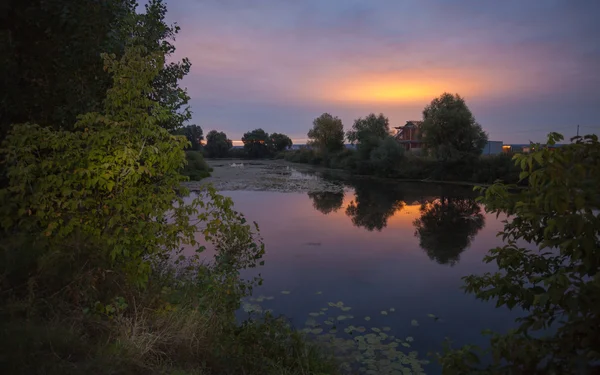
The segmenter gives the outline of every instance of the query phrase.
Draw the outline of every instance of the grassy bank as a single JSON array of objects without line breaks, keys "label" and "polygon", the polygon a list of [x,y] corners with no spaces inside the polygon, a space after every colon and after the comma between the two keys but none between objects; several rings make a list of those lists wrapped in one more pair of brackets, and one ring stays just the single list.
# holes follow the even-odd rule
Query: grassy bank
[{"label": "grassy bank", "polygon": [[346,170],[354,174],[412,181],[453,182],[469,185],[491,184],[498,179],[508,183],[518,183],[520,169],[513,163],[511,155],[486,155],[451,161],[439,161],[433,158],[409,153],[405,153],[400,157],[389,160],[383,163],[368,159],[362,159],[357,151],[347,149],[336,153],[324,154],[308,149],[286,151],[276,156],[291,162],[315,165],[329,168]]}]

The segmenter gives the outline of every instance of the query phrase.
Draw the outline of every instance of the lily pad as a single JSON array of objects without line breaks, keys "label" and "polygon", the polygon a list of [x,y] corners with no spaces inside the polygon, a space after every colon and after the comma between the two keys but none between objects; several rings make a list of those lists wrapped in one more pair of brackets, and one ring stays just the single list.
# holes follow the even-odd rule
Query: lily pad
[{"label": "lily pad", "polygon": [[316,317],[320,315],[320,313],[318,312],[312,312],[307,315],[311,316]]},{"label": "lily pad", "polygon": [[363,319],[366,321],[370,321],[372,319],[368,316],[367,316]]},{"label": "lily pad", "polygon": [[343,311],[347,311],[351,310],[351,307],[343,306],[345,307],[341,307],[342,312]]},{"label": "lily pad", "polygon": [[372,326],[371,330],[378,333],[382,331],[378,328],[374,327],[373,327]]},{"label": "lily pad", "polygon": [[417,320],[413,319],[411,322],[411,325],[414,326],[419,326],[419,324]]},{"label": "lily pad", "polygon": [[337,319],[338,321],[342,321],[348,318],[346,317],[348,316],[342,315],[338,316]]},{"label": "lily pad", "polygon": [[361,333],[365,332],[366,330],[367,329],[363,326],[360,326],[356,328],[356,332],[357,331]]},{"label": "lily pad", "polygon": [[395,308],[393,308],[393,307],[388,310],[391,312],[395,312],[396,311]]},{"label": "lily pad", "polygon": [[384,310],[382,312],[381,310],[381,315],[388,315],[388,312]]},{"label": "lily pad", "polygon": [[323,329],[321,328],[315,328],[311,330],[311,333],[315,334],[319,334],[323,332]]},{"label": "lily pad", "polygon": [[382,328],[382,330],[386,332],[389,332],[391,329],[391,327],[386,327],[388,326]]},{"label": "lily pad", "polygon": [[327,319],[324,323],[327,325],[333,325],[333,322],[328,320]]},{"label": "lily pad", "polygon": [[319,295],[323,294],[322,293],[322,291],[318,291],[314,294]]},{"label": "lily pad", "polygon": [[406,338],[406,341],[409,342],[413,342],[414,341],[413,337],[410,337],[410,336]]},{"label": "lily pad", "polygon": [[409,344],[405,342],[401,343],[402,345],[403,346],[409,348],[410,348],[410,344]]},{"label": "lily pad", "polygon": [[326,307],[320,309],[323,311],[327,311],[329,309]]},{"label": "lily pad", "polygon": [[289,291],[281,291],[281,294],[287,294],[285,295],[292,293]]}]

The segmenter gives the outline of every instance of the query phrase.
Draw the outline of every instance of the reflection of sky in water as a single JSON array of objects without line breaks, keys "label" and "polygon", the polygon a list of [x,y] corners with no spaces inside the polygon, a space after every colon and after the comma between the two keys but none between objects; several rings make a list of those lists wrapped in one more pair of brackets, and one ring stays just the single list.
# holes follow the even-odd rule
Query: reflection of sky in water
[{"label": "reflection of sky in water", "polygon": [[[488,328],[503,331],[511,327],[515,314],[503,309],[495,309],[493,303],[482,303],[461,290],[461,276],[495,270],[494,266],[480,262],[487,251],[502,242],[494,236],[502,229],[501,218],[482,212],[485,225],[473,237],[470,246],[458,254],[458,261],[452,266],[435,262],[420,246],[419,238],[415,236],[415,222],[422,214],[420,201],[426,202],[436,198],[437,190],[429,194],[427,185],[411,185],[411,194],[399,194],[410,203],[401,202],[386,220],[381,230],[356,225],[348,214],[352,202],[360,202],[365,217],[371,219],[372,212],[379,212],[373,220],[380,222],[384,202],[373,203],[386,194],[375,191],[370,198],[357,197],[349,191],[333,208],[318,210],[314,208],[314,199],[305,193],[252,192],[248,191],[222,192],[234,200],[235,209],[245,214],[248,220],[258,222],[266,245],[265,266],[260,268],[265,284],[256,290],[254,295],[276,296],[274,300],[264,301],[261,306],[288,317],[301,329],[310,312],[318,311],[329,302],[342,301],[353,308],[350,312],[355,318],[347,324],[393,328],[390,333],[399,337],[414,336],[413,348],[423,356],[429,351],[441,349],[441,343],[446,336],[452,338],[457,344],[474,343],[484,344],[479,331]],[[431,313],[443,318],[443,322],[435,322],[426,316]],[[383,317],[379,311],[395,308],[396,312]],[[417,327],[411,325],[411,319],[417,319],[421,325]],[[341,197],[320,197],[333,202]],[[290,295],[281,295],[282,290],[292,291]],[[368,322],[364,321],[365,315],[373,319]]]}]

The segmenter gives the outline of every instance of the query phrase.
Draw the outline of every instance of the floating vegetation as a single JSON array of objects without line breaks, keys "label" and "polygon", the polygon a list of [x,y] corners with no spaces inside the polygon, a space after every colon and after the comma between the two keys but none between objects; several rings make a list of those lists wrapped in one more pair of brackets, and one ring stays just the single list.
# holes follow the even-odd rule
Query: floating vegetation
[{"label": "floating vegetation", "polygon": [[281,294],[287,294],[285,295],[292,293],[289,291],[281,291]]},{"label": "floating vegetation", "polygon": [[318,291],[314,294],[319,295],[323,294],[322,293],[322,291]]},{"label": "floating vegetation", "polygon": [[[344,312],[352,310],[351,306],[347,306],[341,301],[328,303],[317,311],[308,313],[309,317],[300,331],[333,350],[339,361],[344,364],[340,368],[343,374],[369,374],[378,375],[397,374],[401,375],[412,374],[424,374],[423,366],[430,362],[420,359],[416,350],[408,351],[414,339],[410,336],[402,340],[386,333],[393,331],[391,326],[375,327],[356,326],[348,323],[355,317],[347,314],[338,315],[333,308],[337,308]],[[273,299],[272,297],[259,296],[258,298],[251,298],[243,304],[243,310],[250,313],[265,312],[257,303]],[[383,320],[389,313],[396,312],[394,308],[380,311]],[[410,324],[415,327],[420,325],[414,318]],[[371,316],[364,316],[365,323],[371,321]],[[282,291],[281,294],[290,294],[290,291]],[[429,318],[436,319],[432,314],[427,314]],[[326,312],[333,312],[327,317]]]}]

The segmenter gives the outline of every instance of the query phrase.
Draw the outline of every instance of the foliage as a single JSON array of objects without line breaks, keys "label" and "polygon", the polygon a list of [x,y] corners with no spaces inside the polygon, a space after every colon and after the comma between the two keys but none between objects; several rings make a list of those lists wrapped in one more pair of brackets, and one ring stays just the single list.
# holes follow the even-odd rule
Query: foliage
[{"label": "foliage", "polygon": [[232,147],[232,141],[228,138],[224,132],[218,132],[215,130],[211,130],[206,137],[206,144],[204,148],[207,156],[212,158],[227,157],[229,152]]},{"label": "foliage", "polygon": [[347,132],[347,139],[353,144],[357,144],[357,149],[361,159],[368,160],[372,150],[379,146],[382,140],[389,136],[389,119],[382,114],[376,116],[373,112],[364,118],[359,118],[355,120],[351,130]]},{"label": "foliage", "polygon": [[[193,117],[188,105],[190,98],[185,90],[179,86],[179,82],[190,72],[191,64],[188,58],[184,58],[180,61],[165,63],[153,80],[153,90],[150,95],[151,99],[159,103],[171,115],[159,121],[159,125],[168,130],[178,129]],[[162,53],[167,61],[173,55],[176,49],[173,42],[180,29],[176,24],[168,25],[165,21],[167,11],[166,4],[161,0],[150,0],[145,6],[145,13],[138,14],[134,13],[130,23],[125,28],[126,32],[131,34],[130,44],[143,46],[148,53]]]},{"label": "foliage", "polygon": [[197,151],[186,151],[186,164],[181,173],[183,175],[188,177],[192,181],[198,181],[204,178],[209,177],[212,170],[205,161],[203,156],[201,152]]},{"label": "foliage", "polygon": [[271,152],[275,154],[276,153],[281,152],[287,150],[292,147],[293,143],[291,139],[287,135],[279,133],[272,133],[270,136],[270,140]]},{"label": "foliage", "polygon": [[424,204],[420,207],[421,214],[420,218],[414,221],[415,231],[415,236],[419,238],[421,247],[426,251],[430,259],[435,260],[441,264],[455,265],[459,261],[461,253],[468,248],[475,236],[485,225],[485,219],[478,204],[471,199],[457,199],[441,197],[440,199],[430,203]]},{"label": "foliage", "polygon": [[247,154],[250,158],[260,158],[265,157],[269,155],[271,151],[271,141],[268,133],[267,133],[262,129],[259,128],[245,133],[242,138],[242,141]]},{"label": "foliage", "polygon": [[181,135],[185,136],[188,141],[192,145],[188,148],[193,151],[197,151],[201,149],[202,145],[202,141],[204,140],[203,131],[201,127],[197,125],[190,125],[180,128],[173,132],[174,134]]},{"label": "foliage", "polygon": [[429,105],[423,110],[423,122],[421,126],[421,134],[422,140],[428,149],[432,151],[434,156],[443,161],[460,159],[466,155],[480,155],[487,141],[487,135],[476,121],[466,104],[464,99],[457,94],[443,93],[440,97],[433,99]]},{"label": "foliage", "polygon": [[471,177],[471,181],[479,183],[492,184],[497,180],[501,180],[507,183],[513,183],[519,181],[520,167],[512,161],[512,155],[506,154],[501,154],[497,155],[483,155],[478,158]]},{"label": "foliage", "polygon": [[381,142],[378,147],[373,150],[370,155],[370,160],[377,175],[384,176],[390,176],[394,174],[399,164],[403,162],[404,153],[404,149],[396,140],[389,136],[386,136]]},{"label": "foliage", "polygon": [[[122,56],[127,46],[143,46],[146,54],[159,53],[170,55],[176,50],[172,42],[179,28],[165,24],[166,7],[161,0],[152,0],[146,6],[146,13],[137,14],[135,0],[111,0],[103,1],[83,0],[74,2],[69,0],[27,1],[10,0],[1,15],[6,18],[2,23],[0,49],[3,89],[0,98],[0,143],[8,132],[12,124],[28,122],[57,129],[72,130],[78,114],[102,110],[106,92],[113,81],[103,69],[103,60],[100,56],[99,51],[115,54],[118,59]],[[181,61],[164,64],[153,80],[154,91],[147,93],[151,99],[160,103],[172,115],[159,120],[161,126],[171,130],[179,127],[192,116],[186,106],[189,99],[185,91],[178,86],[178,82],[189,72],[190,64],[186,58]]]},{"label": "foliage", "polygon": [[[455,351],[449,349],[441,359],[445,373],[479,373],[576,374],[597,372],[600,355],[599,327],[600,265],[600,196],[597,191],[600,181],[600,143],[595,135],[575,139],[575,143],[558,148],[535,144],[533,153],[514,156],[515,163],[522,168],[520,179],[527,179],[527,186],[521,190],[512,185],[497,183],[487,189],[479,188],[486,194],[482,199],[488,211],[508,215],[501,235],[506,245],[491,250],[483,260],[496,263],[500,271],[479,276],[465,276],[465,290],[484,300],[495,299],[498,307],[521,308],[526,315],[518,319],[519,328],[506,334],[492,334],[490,351],[493,362],[484,368],[477,366],[479,359],[471,345]],[[563,137],[551,132],[546,145],[552,146]]]},{"label": "foliage", "polygon": [[121,55],[127,38],[121,32],[123,26],[135,12],[134,1],[118,0],[97,1],[37,0],[29,1],[10,0],[3,4],[0,19],[0,51],[2,91],[0,95],[0,143],[8,132],[12,124],[30,122],[56,128],[71,129],[78,114],[100,110],[107,90],[112,80],[103,70],[103,63],[98,50]]},{"label": "foliage", "polygon": [[324,113],[313,121],[313,128],[308,131],[309,144],[313,146],[323,153],[333,152],[341,150],[344,148],[344,133],[342,121],[337,117],[332,116],[328,113]]}]

